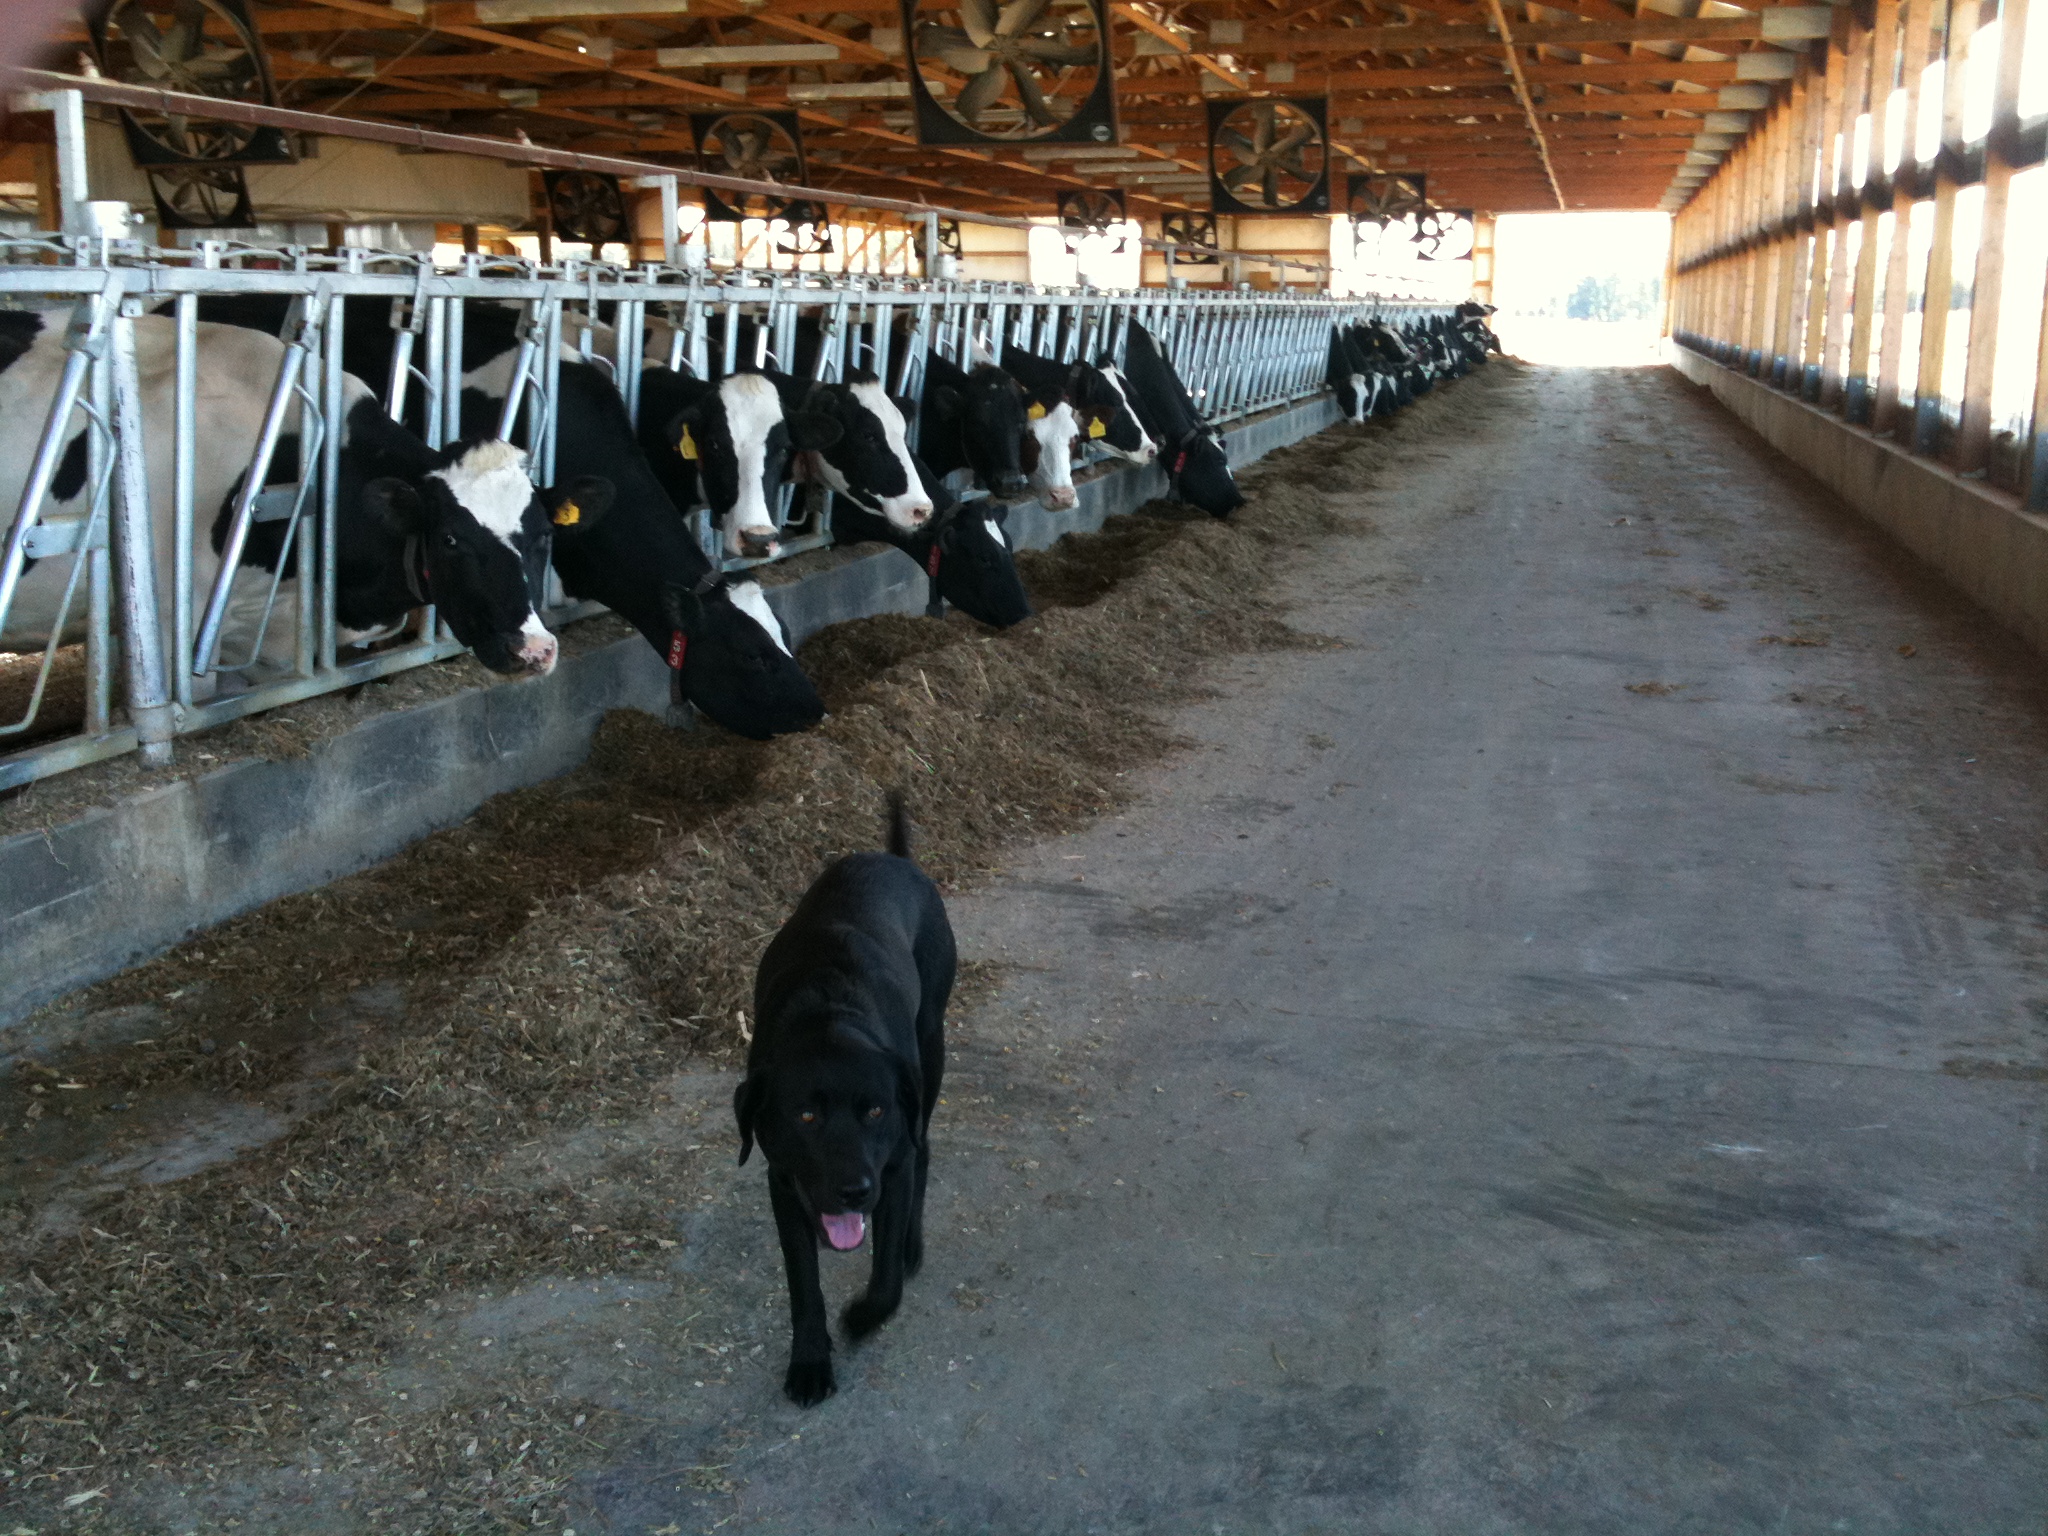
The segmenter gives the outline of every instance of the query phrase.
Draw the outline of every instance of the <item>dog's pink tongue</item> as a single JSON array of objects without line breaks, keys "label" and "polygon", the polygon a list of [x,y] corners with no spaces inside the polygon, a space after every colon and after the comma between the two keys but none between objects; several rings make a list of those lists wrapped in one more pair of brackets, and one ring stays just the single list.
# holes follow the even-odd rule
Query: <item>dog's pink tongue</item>
[{"label": "dog's pink tongue", "polygon": [[860,1212],[850,1212],[839,1214],[822,1214],[820,1218],[828,1241],[836,1251],[850,1251],[860,1246],[865,1234],[865,1218]]}]

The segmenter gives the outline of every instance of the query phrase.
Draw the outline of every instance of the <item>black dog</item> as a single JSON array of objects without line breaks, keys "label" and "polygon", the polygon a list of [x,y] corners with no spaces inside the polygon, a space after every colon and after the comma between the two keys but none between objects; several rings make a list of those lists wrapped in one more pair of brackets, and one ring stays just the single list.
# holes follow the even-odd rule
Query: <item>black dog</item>
[{"label": "black dog", "polygon": [[865,1337],[889,1318],[900,1304],[904,1280],[921,1266],[922,1218],[929,1161],[927,1131],[943,1077],[943,1017],[955,976],[956,946],[939,891],[911,859],[902,798],[891,798],[887,853],[853,854],[834,863],[817,880],[763,954],[755,990],[756,1025],[745,1078],[734,1095],[743,1165],[758,1138],[766,1158],[773,1209],[786,1266],[794,1338],[784,1392],[799,1405],[812,1406],[837,1390],[816,1250],[820,1235],[836,1251],[858,1249],[872,1215],[876,1248],[867,1291],[842,1316],[849,1339]]}]

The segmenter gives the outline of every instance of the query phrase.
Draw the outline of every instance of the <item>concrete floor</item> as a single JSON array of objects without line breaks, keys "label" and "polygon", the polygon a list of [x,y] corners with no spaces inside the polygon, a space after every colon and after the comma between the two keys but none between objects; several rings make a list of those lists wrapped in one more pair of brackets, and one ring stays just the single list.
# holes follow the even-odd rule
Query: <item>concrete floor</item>
[{"label": "concrete floor", "polygon": [[[1923,578],[1665,370],[1533,371],[1506,412],[1360,493],[1382,536],[1335,543],[1301,564],[1296,621],[1349,647],[1237,661],[1182,725],[1201,746],[1148,777],[1131,813],[1033,851],[954,911],[965,949],[1009,964],[1000,998],[962,1026],[950,1102],[991,1106],[939,1135],[929,1263],[898,1320],[841,1366],[840,1396],[807,1415],[778,1403],[780,1280],[756,1267],[765,1368],[738,1385],[721,1460],[703,1426],[654,1425],[626,1462],[581,1484],[573,1512],[582,1531],[921,1532],[2040,1532],[2048,1506],[2038,1174],[2048,1003],[2042,903],[2048,713],[2038,663]],[[727,1493],[690,1492],[677,1473],[717,1460]],[[1028,1083],[994,1041],[1037,1040]],[[751,1168],[737,1221],[766,1223]]]}]

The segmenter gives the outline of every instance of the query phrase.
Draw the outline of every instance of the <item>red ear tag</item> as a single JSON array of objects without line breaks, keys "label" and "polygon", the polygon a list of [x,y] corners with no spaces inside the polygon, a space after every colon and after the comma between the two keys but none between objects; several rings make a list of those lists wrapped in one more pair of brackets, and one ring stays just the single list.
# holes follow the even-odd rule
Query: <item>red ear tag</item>
[{"label": "red ear tag", "polygon": [[929,579],[935,582],[938,578],[941,559],[941,551],[936,541],[929,551],[926,564]]},{"label": "red ear tag", "polygon": [[1189,455],[1188,450],[1182,449],[1178,455],[1170,473],[1177,478],[1183,471]]},{"label": "red ear tag", "polygon": [[672,632],[667,655],[667,666],[674,671],[680,671],[684,667],[688,645],[688,635],[678,628]]}]

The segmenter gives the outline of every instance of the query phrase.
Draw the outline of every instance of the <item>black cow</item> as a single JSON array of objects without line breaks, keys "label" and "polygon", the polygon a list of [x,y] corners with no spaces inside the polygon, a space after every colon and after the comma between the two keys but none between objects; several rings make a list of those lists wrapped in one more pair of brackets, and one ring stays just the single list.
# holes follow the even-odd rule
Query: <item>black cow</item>
[{"label": "black cow", "polygon": [[918,454],[940,478],[959,468],[972,468],[975,483],[1005,501],[1022,497],[1029,487],[1028,477],[1037,467],[1037,439],[1031,435],[1026,396],[1018,381],[991,362],[979,362],[969,373],[933,351],[926,359]]},{"label": "black cow", "polygon": [[[793,657],[789,636],[755,580],[726,578],[708,560],[663,481],[637,444],[622,398],[593,364],[564,361],[560,369],[557,464],[611,463],[617,491],[611,515],[593,527],[556,517],[554,565],[571,595],[603,603],[631,623],[670,664],[674,697],[687,700],[715,722],[741,735],[760,740],[809,727],[823,718],[823,703]],[[504,383],[495,395],[488,387],[465,391],[465,410],[473,392],[484,410],[497,409]],[[709,438],[719,413],[702,409],[692,420]]]},{"label": "black cow", "polygon": [[1346,418],[1354,423],[1363,423],[1372,413],[1379,390],[1379,377],[1371,362],[1350,334],[1352,328],[1341,324],[1332,324],[1326,372],[1326,386],[1336,394],[1339,405]]},{"label": "black cow", "polygon": [[1223,517],[1245,503],[1234,479],[1219,432],[1202,418],[1162,348],[1142,325],[1132,320],[1127,331],[1125,374],[1132,392],[1132,401],[1149,434],[1160,443],[1160,461],[1167,471],[1171,495],[1214,516]]},{"label": "black cow", "polygon": [[887,542],[906,554],[924,570],[931,588],[927,612],[937,617],[948,601],[972,618],[1001,629],[1031,616],[1032,610],[1018,573],[1005,527],[1007,507],[982,498],[956,502],[920,460],[923,484],[940,508],[925,526],[907,534],[880,517],[844,503],[833,510],[834,540],[847,544],[869,541]]}]

